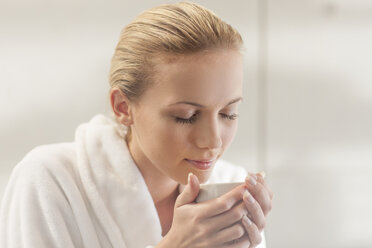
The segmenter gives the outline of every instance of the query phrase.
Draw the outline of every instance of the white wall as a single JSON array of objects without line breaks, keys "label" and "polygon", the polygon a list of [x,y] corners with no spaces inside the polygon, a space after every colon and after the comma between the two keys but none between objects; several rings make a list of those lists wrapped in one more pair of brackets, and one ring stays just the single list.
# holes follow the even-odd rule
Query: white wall
[{"label": "white wall", "polygon": [[268,39],[267,54],[266,130],[265,165],[270,173],[271,184],[276,193],[275,206],[268,230],[268,237],[275,247],[322,247],[326,248],[341,247],[359,248],[372,246],[372,90],[372,1],[340,1],[270,0],[267,7],[268,15],[267,35]]},{"label": "white wall", "polygon": [[[235,141],[225,157],[234,162],[242,164],[252,171],[266,169],[268,180],[275,192],[274,209],[269,217],[267,227],[267,242],[269,247],[288,248],[326,247],[357,248],[372,247],[372,183],[370,179],[372,175],[372,80],[371,72],[372,45],[372,2],[364,0],[349,1],[343,0],[251,0],[217,1],[196,1],[211,9],[241,32],[246,44],[246,85],[238,134]],[[1,107],[0,138],[0,199],[13,167],[29,150],[38,145],[73,140],[74,131],[77,125],[88,120],[96,113],[109,113],[107,102],[109,63],[121,29],[142,11],[163,2],[159,1],[73,1],[19,0],[0,3],[0,101]]]}]

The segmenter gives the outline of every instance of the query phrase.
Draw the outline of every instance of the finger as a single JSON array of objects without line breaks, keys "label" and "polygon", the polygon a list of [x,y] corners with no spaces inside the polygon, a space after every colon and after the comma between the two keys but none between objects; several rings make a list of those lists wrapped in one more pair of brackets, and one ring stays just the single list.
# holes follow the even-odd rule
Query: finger
[{"label": "finger", "polygon": [[251,194],[256,200],[259,204],[265,216],[269,213],[272,208],[272,201],[270,197],[269,193],[263,185],[255,179],[254,178],[253,176],[250,176],[246,178],[246,187]]},{"label": "finger", "polygon": [[246,190],[244,184],[238,186],[229,192],[219,197],[203,202],[197,204],[200,209],[200,211],[204,212],[206,217],[212,217],[218,215],[227,211],[237,204],[242,200],[244,191]]},{"label": "finger", "polygon": [[264,229],[265,223],[265,216],[262,210],[260,205],[258,203],[248,191],[246,191],[243,196],[243,202],[244,202],[249,214],[249,219],[252,220],[260,231]]},{"label": "finger", "polygon": [[256,246],[261,243],[262,239],[261,235],[256,225],[246,216],[245,215],[242,219],[242,223],[245,228],[246,231],[251,244],[250,245],[249,247],[252,248]]},{"label": "finger", "polygon": [[250,242],[247,234],[245,233],[242,237],[236,240],[228,242],[221,246],[219,247],[228,248],[249,248],[250,246]]},{"label": "finger", "polygon": [[197,196],[199,192],[200,188],[199,182],[197,177],[190,172],[188,176],[188,183],[185,188],[182,192],[177,198],[175,203],[175,207],[177,208],[186,204],[188,204],[194,202],[194,201]]},{"label": "finger", "polygon": [[236,240],[240,238],[246,233],[244,228],[240,221],[236,223],[219,231],[213,235],[213,244],[217,245],[220,244],[228,243],[228,242]]},{"label": "finger", "polygon": [[265,172],[259,172],[261,173],[257,173],[256,176],[258,178],[256,178],[259,183],[260,183],[265,187],[269,194],[271,200],[273,199],[273,195],[274,195],[272,191],[268,185],[265,179],[265,174],[266,176]]},{"label": "finger", "polygon": [[266,173],[263,171],[260,172],[255,174],[258,176],[260,176],[264,179],[265,179]]},{"label": "finger", "polygon": [[227,211],[218,215],[211,217],[206,220],[206,225],[214,227],[213,231],[217,231],[225,228],[228,227],[241,220],[243,216],[248,214],[248,210],[243,202],[240,202],[240,203],[234,206],[234,207]]}]

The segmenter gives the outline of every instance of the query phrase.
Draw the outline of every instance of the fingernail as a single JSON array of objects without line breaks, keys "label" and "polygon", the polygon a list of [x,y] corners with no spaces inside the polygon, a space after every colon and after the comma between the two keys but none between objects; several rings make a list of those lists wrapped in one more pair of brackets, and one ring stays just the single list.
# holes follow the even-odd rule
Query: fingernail
[{"label": "fingernail", "polygon": [[252,196],[253,195],[248,195],[248,197],[247,198],[250,203],[253,204],[255,200],[254,199]]},{"label": "fingernail", "polygon": [[189,172],[188,177],[188,184],[190,184],[191,176],[192,175],[194,174],[191,172]]},{"label": "fingernail", "polygon": [[263,179],[265,178],[266,174],[264,171],[262,171],[257,174],[260,174]]},{"label": "fingernail", "polygon": [[256,180],[257,180],[257,175],[253,173],[250,173],[248,174],[252,177]]},{"label": "fingernail", "polygon": [[252,223],[250,219],[245,215],[243,216],[243,220],[247,225],[251,225]]},{"label": "fingernail", "polygon": [[245,197],[246,201],[247,201],[251,204],[253,204],[255,200],[254,199],[251,194],[248,193],[248,191],[245,191],[243,195],[243,200]]},{"label": "fingernail", "polygon": [[248,179],[248,181],[251,185],[255,186],[257,182],[256,181],[251,175]]}]

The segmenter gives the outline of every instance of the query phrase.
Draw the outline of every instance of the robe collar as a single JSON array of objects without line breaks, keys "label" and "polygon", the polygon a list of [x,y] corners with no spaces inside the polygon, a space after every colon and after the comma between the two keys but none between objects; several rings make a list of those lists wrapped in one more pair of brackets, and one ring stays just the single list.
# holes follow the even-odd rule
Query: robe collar
[{"label": "robe collar", "polygon": [[77,129],[76,134],[77,152],[79,173],[90,205],[97,220],[113,247],[145,247],[151,245],[155,245],[162,239],[161,232],[161,224],[152,198],[142,175],[131,157],[127,144],[121,134],[117,123],[108,117],[101,115],[97,115],[88,123],[83,124]]}]

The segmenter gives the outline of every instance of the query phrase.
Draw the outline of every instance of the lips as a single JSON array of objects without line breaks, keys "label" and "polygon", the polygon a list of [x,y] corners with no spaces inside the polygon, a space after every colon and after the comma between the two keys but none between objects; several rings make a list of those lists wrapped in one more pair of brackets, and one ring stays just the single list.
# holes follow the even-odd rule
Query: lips
[{"label": "lips", "polygon": [[186,159],[187,163],[188,162],[197,168],[201,170],[206,170],[212,167],[212,166],[215,161],[216,160],[202,160],[204,161],[192,160]]}]

